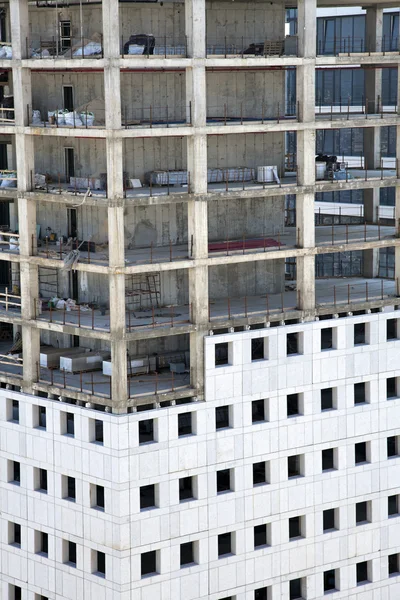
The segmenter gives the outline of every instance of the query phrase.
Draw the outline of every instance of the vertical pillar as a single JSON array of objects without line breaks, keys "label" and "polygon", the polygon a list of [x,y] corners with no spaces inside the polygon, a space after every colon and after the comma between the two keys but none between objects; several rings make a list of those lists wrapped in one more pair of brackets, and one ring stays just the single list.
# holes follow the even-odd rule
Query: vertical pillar
[{"label": "vertical pillar", "polygon": [[[299,121],[308,124],[305,130],[297,132],[297,153],[298,183],[302,186],[315,186],[315,68],[316,46],[316,0],[298,0],[298,41],[299,55],[303,60],[296,73],[297,98],[299,106]],[[315,244],[314,209],[315,192],[309,192],[296,195],[296,224],[298,235],[298,246],[302,248],[313,248]],[[298,257],[296,263],[298,299],[299,309],[312,311],[315,307],[315,256]]]},{"label": "vertical pillar", "polygon": [[[399,173],[400,165],[400,126],[397,126],[396,131],[396,156],[397,178],[397,185],[395,189],[395,225],[398,233],[400,230],[400,171]],[[400,247],[396,245],[395,250],[395,278],[397,289],[400,289],[399,284],[400,286]],[[400,94],[400,67],[398,71],[399,75],[398,92]],[[400,107],[399,109],[399,115],[400,113]],[[400,95],[397,97],[400,98]]]},{"label": "vertical pillar", "polygon": [[188,229],[189,257],[193,259],[193,268],[189,269],[189,302],[191,303],[192,321],[196,326],[196,331],[190,334],[191,384],[196,388],[198,396],[202,398],[204,391],[204,336],[207,332],[208,316],[208,266],[196,264],[198,259],[208,258],[208,250],[207,177],[207,137],[204,131],[206,124],[206,76],[204,60],[205,56],[206,16],[205,0],[186,0],[185,5],[186,33],[188,41],[188,53],[192,60],[186,71],[186,103],[190,108],[192,135],[187,138],[187,164],[190,180],[190,190],[193,195],[188,204]]},{"label": "vertical pillar", "polygon": [[28,198],[27,193],[31,188],[31,176],[34,170],[34,153],[33,138],[24,132],[24,128],[28,123],[28,108],[31,104],[31,70],[22,66],[21,59],[26,58],[27,42],[29,27],[28,0],[10,0],[10,17],[13,54],[13,88],[15,112],[15,142],[16,164],[18,183],[18,217],[20,240],[20,277],[21,299],[21,316],[24,321],[22,327],[23,355],[23,389],[27,392],[32,392],[32,383],[37,380],[37,363],[39,362],[40,340],[39,330],[31,325],[31,321],[36,318],[36,302],[39,296],[38,281],[38,267],[30,263],[30,258],[36,249],[36,205],[35,200]]},{"label": "vertical pillar", "polygon": [[[376,7],[368,7],[366,13],[366,47],[371,52],[380,52],[382,49],[383,25],[383,9]],[[373,114],[377,113],[380,109],[382,89],[382,69],[374,68],[367,68],[365,71],[365,91],[366,113]],[[371,169],[380,167],[381,150],[381,127],[367,128],[364,131],[364,154],[367,168]]]},{"label": "vertical pillar", "polygon": [[104,60],[105,121],[107,130],[106,147],[107,169],[108,225],[109,255],[110,334],[111,340],[112,379],[111,384],[112,406],[113,412],[120,413],[126,412],[128,395],[126,324],[124,257],[124,201],[123,178],[123,139],[114,134],[121,128],[121,93],[119,60],[120,56],[119,15],[119,5],[118,0],[109,0],[102,3]]}]

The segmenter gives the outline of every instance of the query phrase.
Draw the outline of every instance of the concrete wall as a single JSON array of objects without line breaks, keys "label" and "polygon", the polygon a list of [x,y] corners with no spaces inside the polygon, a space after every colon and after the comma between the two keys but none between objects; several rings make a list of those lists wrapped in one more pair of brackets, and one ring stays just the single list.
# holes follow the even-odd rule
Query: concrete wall
[{"label": "concrete wall", "polygon": [[243,234],[247,237],[254,237],[266,235],[276,235],[278,231],[282,232],[284,227],[284,206],[285,202],[283,197],[264,198],[217,200],[208,203],[208,236],[210,241],[242,238]]},{"label": "concrete wall", "polygon": [[150,119],[150,106],[153,119],[168,120],[182,120],[186,120],[186,103],[185,72],[157,72],[139,73],[121,72],[122,119]]},{"label": "concrete wall", "polygon": [[156,353],[161,354],[161,353],[177,351],[184,351],[189,350],[189,335],[183,334],[185,335],[179,335],[148,339],[146,340],[140,340],[128,343],[128,352],[131,356]]},{"label": "concrete wall", "polygon": [[230,297],[250,296],[251,295],[279,293],[283,289],[284,283],[284,260],[276,260],[241,264],[213,266],[209,268],[209,295],[210,299],[218,299]]},{"label": "concrete wall", "polygon": [[224,43],[226,35],[228,43],[241,41],[243,36],[245,42],[260,42],[266,39],[271,41],[283,39],[284,35],[285,11],[284,3],[263,2],[259,4],[254,2],[207,2],[207,39],[213,43]]},{"label": "concrete wall", "polygon": [[285,71],[251,71],[247,70],[232,72],[207,72],[207,117],[219,117],[224,116],[224,105],[226,105],[226,117],[240,117],[242,113],[243,118],[276,118],[278,111],[278,103],[280,116],[284,114],[285,100]]},{"label": "concrete wall", "polygon": [[68,232],[68,223],[67,208],[61,204],[57,203],[41,202],[37,202],[37,224],[41,226],[40,234],[40,238],[44,239],[46,235],[46,228],[49,227],[57,234],[57,237],[61,236],[67,236]]},{"label": "concrete wall", "polygon": [[[80,10],[79,5],[75,6],[63,7],[58,10],[58,16],[55,8],[38,8],[34,6],[30,6],[29,14],[30,26],[31,40],[38,41],[41,35],[43,40],[51,40],[53,36],[57,37],[58,22],[62,20],[71,20],[72,36],[75,42],[79,42],[81,35]],[[101,4],[97,5],[87,6],[83,2],[83,34],[84,38],[89,38],[96,33],[102,33],[102,21]]]},{"label": "concrete wall", "polygon": [[158,138],[154,139],[150,138],[130,139],[125,140],[124,145],[124,171],[127,171],[129,177],[139,178],[144,182],[144,176],[146,172],[156,170],[186,170],[186,138],[172,137],[170,138]]},{"label": "concrete wall", "polygon": [[[41,329],[40,338],[41,345],[49,345],[58,348],[58,347],[63,348],[73,347],[73,336],[42,330]],[[110,347],[109,343],[103,340],[87,338],[80,336],[80,347],[85,348],[89,348],[93,350],[109,350]]]},{"label": "concrete wall", "polygon": [[[32,78],[32,108],[41,111],[41,116],[47,120],[47,112],[63,108],[63,85],[73,85],[74,108],[82,108],[92,101],[96,100],[96,104],[93,110],[97,124],[104,124],[105,120],[104,97],[104,89],[102,73],[71,73],[67,71],[60,73],[56,71],[49,73],[44,73],[37,71]],[[91,106],[87,110],[91,110]]]},{"label": "concrete wall", "polygon": [[187,241],[187,204],[172,204],[156,206],[128,207],[125,210],[125,243],[127,248],[144,247],[149,247],[152,242],[155,245],[168,245],[170,241],[174,244],[178,244]]},{"label": "concrete wall", "polygon": [[76,138],[65,138],[37,137],[34,142],[35,156],[35,171],[42,174],[49,173],[53,178],[53,182],[58,182],[58,174],[60,174],[61,182],[65,182],[65,155],[64,148],[69,147],[74,148],[75,154],[75,175],[79,177],[99,177],[100,173],[106,172],[106,148],[105,140],[101,139],[88,140]]},{"label": "concrete wall", "polygon": [[146,3],[124,4],[120,5],[120,32],[126,42],[131,34],[150,33],[154,35],[159,43],[164,44],[164,37],[167,36],[167,44],[172,44],[173,38],[177,44],[179,41],[184,44],[185,36],[185,16],[184,3],[173,3],[169,3],[150,5]]},{"label": "concrete wall", "polygon": [[242,167],[255,168],[258,166],[271,165],[278,165],[279,169],[283,167],[284,161],[285,143],[284,134],[280,133],[271,134],[273,133],[261,134],[237,134],[214,136],[208,136],[207,140],[208,144],[208,168]]}]

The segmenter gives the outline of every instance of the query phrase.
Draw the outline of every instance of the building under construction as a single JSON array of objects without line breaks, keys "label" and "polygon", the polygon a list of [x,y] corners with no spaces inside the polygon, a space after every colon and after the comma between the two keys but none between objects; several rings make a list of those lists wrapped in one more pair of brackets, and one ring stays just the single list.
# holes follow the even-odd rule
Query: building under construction
[{"label": "building under construction", "polygon": [[314,600],[334,591],[336,598],[397,600],[400,595],[400,442],[398,437],[400,332],[396,310],[400,305],[400,92],[399,7],[395,2],[338,0],[238,1],[172,0],[79,2],[11,0],[0,4],[0,290],[1,598],[5,600],[155,600]]}]

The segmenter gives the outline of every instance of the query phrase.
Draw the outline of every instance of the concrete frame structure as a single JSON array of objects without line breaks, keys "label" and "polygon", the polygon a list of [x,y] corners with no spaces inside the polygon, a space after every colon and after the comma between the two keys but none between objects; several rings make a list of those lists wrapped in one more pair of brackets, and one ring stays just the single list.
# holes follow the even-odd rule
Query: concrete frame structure
[{"label": "concrete frame structure", "polygon": [[[78,263],[76,271],[105,277],[110,296],[109,332],[38,319],[39,269],[49,266],[61,272],[62,262],[40,256],[35,245],[38,203],[72,208],[80,202],[70,193],[43,193],[31,188],[35,166],[35,139],[80,138],[80,130],[33,127],[29,121],[34,71],[47,71],[49,62],[28,56],[29,10],[28,0],[9,0],[13,59],[0,61],[0,68],[11,68],[15,110],[15,126],[0,124],[0,136],[14,136],[18,190],[0,190],[0,196],[18,204],[19,254],[3,251],[0,258],[20,268],[21,314],[0,313],[2,321],[23,332],[22,376],[0,371],[1,491],[6,506],[2,526],[1,598],[31,600],[63,598],[129,600],[178,599],[290,600],[290,580],[301,579],[301,597],[311,600],[324,597],[323,571],[336,569],[336,598],[396,600],[400,592],[400,577],[386,578],[387,556],[398,552],[387,522],[382,500],[396,492],[398,466],[393,467],[395,485],[387,482],[379,488],[373,468],[386,475],[384,437],[396,436],[396,406],[386,407],[385,379],[398,377],[398,337],[389,343],[385,336],[386,319],[397,319],[395,311],[399,308],[400,246],[396,228],[400,221],[400,168],[386,176],[336,182],[335,190],[364,189],[364,216],[370,226],[379,227],[379,192],[382,187],[396,187],[395,235],[349,242],[347,232],[329,246],[319,246],[314,221],[316,191],[331,191],[332,183],[315,179],[315,138],[317,129],[365,127],[367,169],[381,168],[380,128],[397,126],[397,163],[400,159],[400,114],[380,114],[376,105],[382,83],[380,66],[400,64],[400,53],[381,53],[382,9],[394,3],[366,1],[368,35],[372,45],[367,53],[332,56],[316,56],[316,0],[298,0],[298,55],[273,57],[210,57],[206,50],[206,0],[184,0],[188,57],[151,57],[145,68],[185,70],[187,123],[147,129],[122,127],[121,74],[124,69],[142,70],[145,57],[120,56],[119,0],[102,1],[102,58],[49,61],[57,70],[100,70],[103,74],[105,127],[85,130],[85,137],[106,142],[107,197],[85,197],[86,206],[102,208],[107,214],[108,264]],[[274,120],[222,125],[207,121],[207,72],[213,69],[290,68],[297,68],[297,121]],[[222,192],[208,187],[208,141],[213,136],[284,134],[289,130],[297,133],[297,184]],[[217,201],[282,200],[288,193],[296,195],[296,246],[214,256],[209,253],[209,211]],[[281,286],[282,310],[263,309],[263,314],[223,313],[213,321],[210,316],[211,268],[259,265],[265,270],[288,259],[296,260],[295,303],[285,310]],[[146,192],[127,199],[124,187],[124,142],[147,137],[151,139],[180,137],[186,141],[186,164],[190,178],[187,193],[151,196]],[[41,380],[37,373],[42,333],[75,337],[110,348],[113,372],[108,397],[84,390]],[[187,255],[181,261],[127,265],[125,235],[127,209],[182,203],[187,209]],[[187,274],[190,318],[184,325],[132,331],[126,320],[126,276],[159,272],[167,276],[179,269]],[[178,390],[130,395],[127,353],[130,344],[148,344],[176,336],[187,336],[190,355],[188,384]],[[366,65],[367,118],[361,120],[353,115],[327,120],[316,118],[315,69],[320,66]],[[339,300],[334,284],[331,301],[318,302],[315,273],[316,254],[363,251],[366,295]],[[379,249],[395,247],[396,271],[390,294],[370,295],[368,281],[378,279]],[[345,535],[357,550],[340,551],[335,537],[323,539],[319,503],[341,511],[340,544],[345,544]],[[359,501],[372,503],[374,526],[359,534],[352,512],[357,485],[364,491]],[[339,478],[326,484],[318,464],[320,453],[338,441]],[[335,376],[340,382],[335,417],[317,416],[320,389],[334,386]],[[254,488],[250,473],[253,462],[269,462],[270,483],[281,498],[276,506],[270,489]],[[295,493],[284,475],[288,455],[308,456]],[[251,421],[252,402],[262,399],[273,408],[265,421],[271,441],[265,444],[266,431]],[[215,471],[232,471],[234,500],[217,498]],[[361,421],[351,401],[354,383],[367,383],[369,394]],[[301,394],[304,409],[288,424],[281,404],[289,394]],[[178,478],[195,477],[194,507],[180,502]],[[252,529],[267,522],[269,537],[261,556],[253,555]],[[372,448],[361,477],[353,460],[353,444],[367,442]],[[154,512],[139,509],[140,487],[156,485]],[[339,331],[329,355],[320,355],[321,324],[335,331]],[[301,512],[302,524],[301,540],[288,541],[286,521]],[[217,557],[217,536],[233,532],[232,556]],[[141,555],[156,551],[156,574],[140,576]],[[369,348],[354,346],[354,324],[367,322]],[[52,566],[35,548],[38,531],[49,535]],[[357,587],[354,568],[361,559],[368,562],[369,586]],[[78,481],[76,503],[65,509],[65,477]],[[39,499],[35,480],[39,467],[49,473],[48,495]],[[225,432],[215,433],[215,410],[227,406],[230,420]],[[252,338],[265,337],[265,356],[260,362],[250,360]],[[179,560],[180,546],[193,542],[194,563],[182,570]],[[192,413],[192,437],[178,434],[178,414]],[[22,556],[10,540],[9,527],[15,522],[23,527]],[[64,556],[67,541],[78,544],[78,568],[74,572]],[[297,359],[286,356],[286,335],[294,333],[301,338]],[[140,445],[140,423],[149,421],[154,429],[154,443]],[[104,487],[106,510],[95,512],[92,498],[94,486]],[[66,411],[75,414],[76,439],[67,438],[63,425]],[[11,461],[21,462],[21,485],[10,490]],[[219,343],[229,347],[226,365],[215,364],[215,348]],[[48,429],[37,432],[37,405],[46,408]],[[97,445],[92,431],[96,420],[103,421],[104,443]],[[100,551],[107,557],[105,578],[94,567]],[[10,414],[13,399],[20,403],[21,421],[14,424]],[[312,504],[306,501],[311,479],[317,480]],[[274,423],[281,433],[287,427],[287,439],[275,437],[269,426]],[[378,430],[371,425],[380,410],[386,420]],[[379,549],[373,537],[379,527],[384,541]],[[353,481],[340,497],[342,477]],[[306,418],[310,430],[302,431],[301,417]],[[271,554],[279,546],[279,566]],[[341,376],[347,361],[355,367]],[[346,419],[346,436],[338,431]],[[31,564],[24,580],[24,561]],[[26,504],[20,497],[28,488]],[[321,564],[318,553],[327,553]],[[308,433],[315,426],[320,435]]]}]

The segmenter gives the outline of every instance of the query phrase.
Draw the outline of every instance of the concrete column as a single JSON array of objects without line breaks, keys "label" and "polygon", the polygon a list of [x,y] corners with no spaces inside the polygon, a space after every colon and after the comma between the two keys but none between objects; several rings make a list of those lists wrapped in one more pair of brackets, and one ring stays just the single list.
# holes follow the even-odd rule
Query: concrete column
[{"label": "concrete column", "polygon": [[[382,48],[383,24],[383,8],[372,7],[367,9],[366,14],[366,48],[371,52],[380,52]],[[376,114],[380,109],[382,90],[382,69],[365,68],[365,92],[366,112],[370,114]],[[366,128],[364,131],[364,152],[367,168],[371,169],[380,167],[381,151],[381,128],[377,127],[375,128]]]},{"label": "concrete column", "polygon": [[10,16],[11,36],[13,57],[14,63],[24,58],[28,58],[27,53],[27,48],[29,48],[29,42],[27,45],[27,40],[29,37],[29,17],[28,0],[11,0],[9,4],[10,8]]},{"label": "concrete column", "polygon": [[205,0],[185,0],[185,27],[187,39],[188,53],[189,57],[196,58],[204,58],[206,55],[206,9]]},{"label": "concrete column", "polygon": [[[36,205],[35,201],[24,198],[18,198],[18,215],[20,238],[20,277],[21,299],[21,317],[28,322],[36,318],[36,303],[39,296],[38,271],[38,267],[29,262],[32,251],[32,235],[36,242]],[[28,392],[32,391],[32,382],[37,381],[37,365],[39,361],[40,345],[40,331],[27,323],[24,323],[22,327],[23,353],[23,389]]]},{"label": "concrete column", "polygon": [[[399,180],[400,174],[398,170],[398,176],[397,185],[395,189],[395,223],[399,232],[400,230],[400,178]],[[400,247],[396,246],[395,249],[395,279],[399,287],[400,285]],[[397,126],[396,135],[396,152],[397,166],[400,162],[400,126]],[[399,85],[398,92],[400,92],[400,76],[399,79]],[[399,76],[400,74],[400,68],[399,70]],[[397,97],[400,98],[400,95]],[[396,167],[399,169],[399,166]]]},{"label": "concrete column", "polygon": [[363,273],[364,277],[370,278],[374,278],[378,277],[379,271],[379,249],[369,249],[363,251]]},{"label": "concrete column", "polygon": [[[310,123],[309,129],[297,133],[297,152],[298,184],[305,186],[313,186],[315,182],[315,128],[313,124],[315,120],[315,68],[316,46],[316,0],[298,0],[298,55],[304,59],[303,64],[297,67],[296,74],[296,90],[298,105],[298,118],[300,122]],[[314,193],[296,195],[296,221],[298,246],[304,248],[312,248],[315,243],[314,220]],[[298,308],[305,310],[313,310],[315,306],[315,261],[314,256],[298,257],[296,263],[298,299]]]},{"label": "concrete column", "polygon": [[372,189],[364,189],[364,216],[365,220],[369,223],[377,223],[378,219],[380,200],[380,188],[374,188]]},{"label": "concrete column", "polygon": [[206,15],[205,0],[185,0],[185,14],[186,32],[188,43],[188,54],[192,59],[191,64],[186,70],[186,104],[188,108],[187,114],[193,129],[193,135],[187,139],[187,164],[190,180],[190,191],[197,196],[188,202],[188,231],[189,255],[194,261],[194,266],[189,271],[189,300],[192,312],[192,320],[196,327],[196,331],[190,334],[191,384],[196,388],[198,397],[202,397],[204,388],[204,336],[207,330],[208,316],[208,270],[206,266],[197,265],[195,260],[207,257],[208,253],[208,228],[207,201],[203,194],[207,194],[207,136],[197,130],[206,126],[206,77],[204,59],[206,55]]},{"label": "concrete column", "polygon": [[126,405],[128,396],[127,389],[127,347],[125,331],[125,275],[118,271],[124,267],[124,211],[123,200],[117,205],[109,206],[108,211],[109,264],[112,271],[109,275],[110,315],[111,354],[112,366],[112,378],[111,387],[113,412],[126,412]]}]

